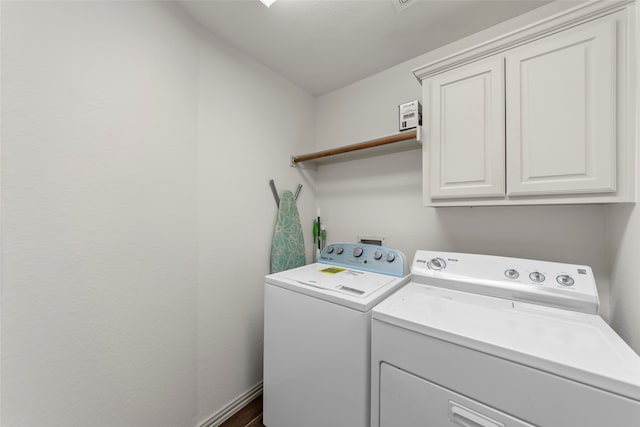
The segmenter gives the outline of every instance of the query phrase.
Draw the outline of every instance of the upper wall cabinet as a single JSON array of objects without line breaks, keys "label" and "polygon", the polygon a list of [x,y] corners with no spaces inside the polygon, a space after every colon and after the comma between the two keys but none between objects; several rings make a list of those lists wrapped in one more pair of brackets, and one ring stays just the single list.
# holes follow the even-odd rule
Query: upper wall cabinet
[{"label": "upper wall cabinet", "polygon": [[431,89],[430,105],[431,117],[431,140],[440,142],[431,146],[431,195],[432,199],[469,197],[505,197],[505,172],[504,167],[505,145],[505,114],[504,105],[505,89],[503,60],[499,58],[480,62],[436,76],[430,81]]},{"label": "upper wall cabinet", "polygon": [[506,54],[507,110],[507,133],[508,137],[507,164],[507,196],[588,193],[608,193],[616,191],[616,37],[617,18],[608,17],[521,47]]},{"label": "upper wall cabinet", "polygon": [[627,2],[597,2],[583,5],[553,18],[428,65],[414,71],[422,81],[426,123],[423,166],[425,204],[433,206],[594,203],[635,202],[635,145],[634,126],[635,96],[634,5]]}]

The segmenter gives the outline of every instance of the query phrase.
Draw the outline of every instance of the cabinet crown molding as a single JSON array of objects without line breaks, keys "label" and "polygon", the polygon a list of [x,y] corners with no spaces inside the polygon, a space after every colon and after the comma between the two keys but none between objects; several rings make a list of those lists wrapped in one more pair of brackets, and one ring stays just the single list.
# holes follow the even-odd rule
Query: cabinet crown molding
[{"label": "cabinet crown molding", "polygon": [[594,0],[579,5],[515,30],[485,41],[412,70],[416,78],[420,81],[440,73],[492,55],[497,54],[556,32],[622,9],[626,6],[635,2],[635,0]]}]

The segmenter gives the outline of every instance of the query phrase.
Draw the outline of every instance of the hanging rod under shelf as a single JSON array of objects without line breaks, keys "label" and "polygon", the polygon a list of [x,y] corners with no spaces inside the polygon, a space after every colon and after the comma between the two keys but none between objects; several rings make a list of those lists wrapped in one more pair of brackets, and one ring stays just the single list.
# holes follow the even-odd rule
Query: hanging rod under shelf
[{"label": "hanging rod under shelf", "polygon": [[[330,158],[334,158],[338,161],[344,157],[344,154],[362,151],[365,158],[370,151],[370,155],[381,154],[385,154],[389,152],[402,151],[420,147],[420,134],[419,130],[412,130],[372,140],[312,153],[292,156],[290,161],[293,167],[305,162],[314,163],[331,163]],[[398,144],[392,147],[390,145],[407,141],[414,144],[406,145]],[[388,149],[383,153],[375,149],[386,146]]]}]

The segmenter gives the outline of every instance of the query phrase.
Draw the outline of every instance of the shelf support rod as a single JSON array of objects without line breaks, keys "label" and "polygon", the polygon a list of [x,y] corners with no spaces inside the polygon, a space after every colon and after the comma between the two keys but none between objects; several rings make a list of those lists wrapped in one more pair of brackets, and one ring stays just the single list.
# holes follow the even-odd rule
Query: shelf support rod
[{"label": "shelf support rod", "polygon": [[372,140],[350,145],[335,148],[303,155],[291,156],[291,162],[292,166],[300,166],[301,163],[346,153],[373,148],[408,140],[419,138],[418,129],[401,132],[393,135]]}]

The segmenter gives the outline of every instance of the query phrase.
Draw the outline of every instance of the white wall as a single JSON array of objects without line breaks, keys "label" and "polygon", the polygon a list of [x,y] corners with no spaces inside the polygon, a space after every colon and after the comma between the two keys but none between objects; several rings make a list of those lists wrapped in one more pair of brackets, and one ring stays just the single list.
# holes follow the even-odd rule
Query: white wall
[{"label": "white wall", "polygon": [[[262,276],[268,271],[270,243],[276,211],[267,183],[273,177],[281,191],[304,183],[299,203],[304,229],[309,229],[316,205],[315,174],[288,167],[288,154],[322,148],[356,142],[396,131],[396,104],[421,96],[410,69],[447,50],[427,54],[316,100],[222,43],[189,28],[190,24],[164,4],[148,2],[1,2],[2,75],[1,244],[1,377],[0,426],[193,426],[210,416],[261,380]],[[384,234],[388,245],[401,248],[410,256],[418,248],[450,249],[587,263],[593,265],[606,298],[609,267],[614,261],[613,324],[629,342],[640,348],[638,310],[640,294],[633,280],[640,233],[640,215],[633,208],[596,206],[432,209],[421,206],[421,158],[416,151],[323,167],[318,173],[318,201],[331,240],[354,240],[357,233]],[[470,42],[464,40],[447,49],[454,50]],[[505,25],[521,25],[523,17]]]},{"label": "white wall", "polygon": [[[640,207],[636,205],[610,206],[608,214],[608,240],[612,264],[611,287],[611,323],[614,328],[640,355],[640,282],[638,278],[638,261],[640,257]],[[636,119],[636,141],[640,141],[640,108],[635,111]],[[640,28],[640,8],[636,7],[636,29]],[[636,88],[636,100],[640,102],[640,84]],[[640,67],[640,54],[636,59],[636,74]],[[636,33],[637,46],[640,46],[640,34]],[[636,174],[637,181],[640,185],[640,174]]]},{"label": "white wall", "polygon": [[1,415],[0,426],[196,426],[261,380],[262,298],[263,275],[268,271],[270,244],[276,212],[267,179],[274,178],[282,191],[305,183],[300,200],[302,218],[309,226],[315,191],[287,162],[290,152],[308,151],[312,145],[313,98],[215,40],[204,39],[174,7],[162,2],[2,2],[2,55],[2,188]]},{"label": "white wall", "polygon": [[[198,412],[200,420],[208,418],[214,408],[220,408],[262,380],[263,314],[263,278],[269,273],[271,240],[277,212],[277,207],[268,185],[269,179],[274,179],[279,191],[295,190],[298,184],[304,184],[298,202],[304,230],[310,231],[315,198],[312,182],[289,165],[289,154],[313,150],[312,138],[314,98],[267,69],[213,41],[201,45],[201,69],[199,81],[198,134]],[[307,240],[308,256],[310,261],[311,245]],[[311,232],[304,232],[307,239]]]},{"label": "white wall", "polygon": [[[384,235],[388,246],[400,248],[410,258],[417,249],[451,250],[588,264],[594,268],[601,297],[603,317],[608,318],[609,264],[606,243],[606,206],[496,207],[474,208],[429,208],[422,205],[422,177],[421,152],[416,150],[407,152],[320,167],[317,179],[317,201],[329,231],[328,239],[332,241],[355,241],[358,234]],[[418,57],[319,98],[317,105],[316,140],[318,150],[366,140],[397,132],[397,104],[421,97],[420,85],[411,72],[413,68],[559,11],[572,4],[562,2],[543,7],[470,37]]]},{"label": "white wall", "polygon": [[637,206],[617,206],[610,208],[608,219],[608,247],[612,261],[611,290],[611,325],[622,337],[628,343],[640,354],[640,285],[638,279],[638,262],[640,254],[640,211]]},{"label": "white wall", "polygon": [[196,305],[196,185],[196,76],[198,53],[194,36],[163,7],[150,2],[41,2],[2,2],[2,306],[2,426],[176,426],[193,424],[195,411]]}]

